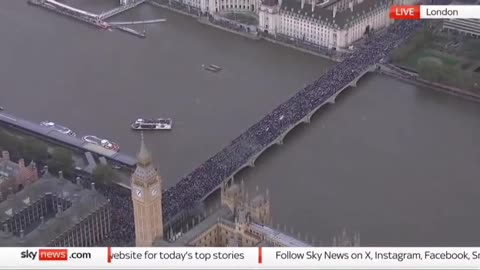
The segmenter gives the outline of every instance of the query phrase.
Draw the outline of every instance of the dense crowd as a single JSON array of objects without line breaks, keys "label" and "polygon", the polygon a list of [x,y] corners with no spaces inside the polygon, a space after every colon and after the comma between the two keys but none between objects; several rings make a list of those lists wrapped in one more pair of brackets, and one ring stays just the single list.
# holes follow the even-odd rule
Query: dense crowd
[{"label": "dense crowd", "polygon": [[316,108],[348,84],[366,70],[387,56],[390,51],[397,46],[411,34],[415,28],[419,26],[420,22],[401,22],[391,27],[383,34],[373,38],[364,44],[355,52],[311,84],[300,91],[284,103],[279,106],[230,143],[230,144],[182,179],[176,185],[165,192],[164,217],[168,219],[185,209],[187,209],[215,188],[225,179],[229,177],[241,167],[248,163],[250,159],[279,137],[294,124],[302,120]]},{"label": "dense crowd", "polygon": [[[383,33],[374,37],[363,44],[345,60],[334,67],[315,81],[297,93],[247,130],[219,152],[210,158],[182,179],[174,186],[165,191],[163,195],[163,212],[165,220],[170,220],[183,211],[192,207],[206,195],[216,188],[219,184],[248,162],[253,157],[274,141],[293,125],[308,116],[312,111],[331,97],[370,67],[386,58],[391,50],[395,48],[418,28],[422,23],[414,21],[405,21],[395,24]],[[104,244],[116,246],[127,246],[132,244],[134,239],[134,227],[133,212],[130,194],[116,188],[102,190],[105,195],[112,203],[112,235],[109,242]]]},{"label": "dense crowd", "polygon": [[[294,124],[300,121],[314,109],[323,103],[371,66],[385,59],[391,50],[398,46],[401,42],[408,38],[421,23],[417,21],[404,21],[391,26],[387,31],[370,39],[359,47],[356,52],[324,74],[310,85],[301,90],[235,139],[229,145],[213,156],[182,179],[174,186],[165,191],[163,195],[163,212],[165,220],[171,220],[183,211],[192,207],[207,194],[246,163],[253,157],[280,136]],[[112,202],[112,223],[110,240],[103,244],[114,246],[131,246],[134,242],[134,229],[133,208],[129,192],[126,192],[120,188],[102,188],[102,192]],[[432,1],[436,4],[448,4],[451,0]]]}]

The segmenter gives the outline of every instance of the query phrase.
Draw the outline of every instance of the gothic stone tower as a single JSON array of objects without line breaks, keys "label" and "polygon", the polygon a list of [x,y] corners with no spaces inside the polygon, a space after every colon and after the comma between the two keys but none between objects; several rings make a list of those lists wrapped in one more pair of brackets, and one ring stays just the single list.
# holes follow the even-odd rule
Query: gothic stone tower
[{"label": "gothic stone tower", "polygon": [[143,247],[151,246],[157,237],[163,237],[162,197],[161,183],[161,179],[157,171],[153,166],[151,156],[146,147],[144,141],[143,134],[142,132],[140,150],[137,156],[137,167],[131,178],[131,188],[134,211],[136,246]]}]

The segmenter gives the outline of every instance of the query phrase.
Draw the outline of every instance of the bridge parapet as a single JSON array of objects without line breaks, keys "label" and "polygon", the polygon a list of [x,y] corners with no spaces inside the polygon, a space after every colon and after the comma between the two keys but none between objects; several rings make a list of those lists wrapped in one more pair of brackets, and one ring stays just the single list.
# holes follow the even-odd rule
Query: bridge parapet
[{"label": "bridge parapet", "polygon": [[202,198],[202,201],[209,197],[213,193],[221,187],[222,183],[231,179],[240,171],[247,167],[255,168],[255,162],[266,150],[275,145],[283,145],[285,137],[289,134],[288,133],[300,124],[305,123],[310,123],[311,119],[316,112],[322,107],[326,104],[334,104],[337,96],[346,89],[350,87],[353,81],[355,81],[355,86],[357,81],[368,73],[375,70],[375,64],[359,74],[356,78],[334,93],[323,102],[317,106],[311,109],[309,113],[297,121],[293,122],[285,128],[285,130],[277,136],[273,138],[270,142],[259,149],[246,160],[244,164],[240,165],[233,173],[224,179],[211,191]]}]

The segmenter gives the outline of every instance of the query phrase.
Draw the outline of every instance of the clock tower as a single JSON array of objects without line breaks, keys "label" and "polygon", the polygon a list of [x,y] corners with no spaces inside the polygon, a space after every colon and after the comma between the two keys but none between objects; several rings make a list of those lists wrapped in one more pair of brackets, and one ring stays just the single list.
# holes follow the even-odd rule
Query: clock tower
[{"label": "clock tower", "polygon": [[140,150],[137,156],[137,167],[131,178],[131,188],[134,212],[136,246],[141,247],[146,247],[151,246],[157,237],[163,238],[162,196],[161,183],[161,179],[157,171],[153,166],[151,156],[144,143],[144,138],[142,132]]}]

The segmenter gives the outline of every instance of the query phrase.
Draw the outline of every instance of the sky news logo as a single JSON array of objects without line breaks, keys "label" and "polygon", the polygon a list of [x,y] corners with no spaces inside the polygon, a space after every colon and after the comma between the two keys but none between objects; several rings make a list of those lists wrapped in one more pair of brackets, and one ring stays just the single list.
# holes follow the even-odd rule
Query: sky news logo
[{"label": "sky news logo", "polygon": [[24,259],[28,259],[35,260],[38,258],[39,261],[67,261],[68,259],[68,250],[66,249],[40,249],[37,251],[26,250],[22,252],[21,253],[21,258]]}]

